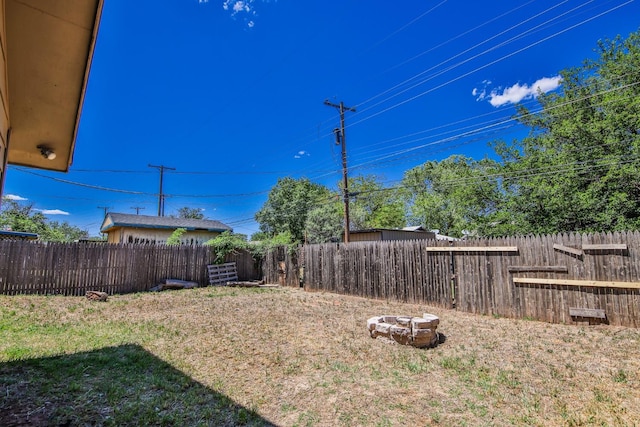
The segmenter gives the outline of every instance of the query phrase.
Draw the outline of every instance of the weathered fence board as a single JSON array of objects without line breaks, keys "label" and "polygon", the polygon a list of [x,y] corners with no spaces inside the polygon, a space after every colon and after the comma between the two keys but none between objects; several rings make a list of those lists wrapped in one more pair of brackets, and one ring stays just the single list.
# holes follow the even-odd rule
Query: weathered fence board
[{"label": "weathered fence board", "polygon": [[[166,279],[176,279],[196,282],[203,286],[207,286],[208,278],[207,265],[213,263],[215,256],[212,247],[202,246],[181,246],[87,243],[46,243],[40,242],[1,240],[0,245],[0,293],[9,295],[30,293],[45,294],[83,295],[89,290],[103,291],[110,294],[145,291]],[[252,280],[260,277],[256,263],[247,251],[227,255],[227,261],[237,263],[239,280]]]},{"label": "weathered fence board", "polygon": [[423,241],[379,242],[375,244],[368,242],[354,242],[347,245],[333,244],[307,245],[303,247],[305,263],[304,267],[305,289],[312,291],[325,291],[379,299],[390,299],[408,302],[423,302],[427,300],[432,304],[450,308],[452,298],[450,285],[451,275],[449,264],[450,255],[448,251],[430,252],[425,250],[428,246]]},{"label": "weathered fence board", "polygon": [[[640,327],[640,291],[636,283],[640,281],[640,233],[599,233],[584,235],[575,233],[539,236],[524,236],[451,242],[421,241],[358,242],[342,244],[307,245],[299,249],[305,264],[295,264],[295,268],[304,268],[304,288],[311,291],[323,291],[367,297],[428,304],[481,314],[533,319],[557,323],[572,323],[569,307],[579,307],[590,310],[605,310],[609,324]],[[263,268],[268,272],[270,263],[265,260]],[[576,250],[559,250],[559,246]]]}]

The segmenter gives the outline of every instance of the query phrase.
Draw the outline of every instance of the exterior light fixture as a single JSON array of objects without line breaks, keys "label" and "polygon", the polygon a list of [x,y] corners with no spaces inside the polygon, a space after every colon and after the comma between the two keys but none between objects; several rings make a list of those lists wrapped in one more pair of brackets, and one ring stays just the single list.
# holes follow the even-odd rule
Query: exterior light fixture
[{"label": "exterior light fixture", "polygon": [[41,155],[46,159],[50,160],[54,160],[56,158],[56,154],[53,150],[48,147],[43,145],[40,145],[36,147],[40,150]]}]

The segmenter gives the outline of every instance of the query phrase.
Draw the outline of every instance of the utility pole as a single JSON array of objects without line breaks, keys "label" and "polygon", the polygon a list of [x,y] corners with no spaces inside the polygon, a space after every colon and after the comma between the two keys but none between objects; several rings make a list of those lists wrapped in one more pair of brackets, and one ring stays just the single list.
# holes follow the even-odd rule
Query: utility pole
[{"label": "utility pole", "polygon": [[165,170],[176,170],[175,168],[171,168],[163,165],[152,165],[150,164],[147,166],[159,169],[160,173],[159,189],[158,208],[158,216],[160,217],[164,216],[164,204],[163,183],[163,176]]},{"label": "utility pole", "polygon": [[104,206],[97,206],[97,208],[105,210],[104,211],[104,216],[106,217],[107,214],[110,207]]},{"label": "utility pole", "polygon": [[139,211],[146,209],[143,207],[129,207],[132,209],[136,210],[136,215],[139,215]]},{"label": "utility pole", "polygon": [[346,145],[345,124],[344,115],[345,111],[351,111],[355,113],[356,109],[352,107],[345,107],[344,103],[341,100],[340,104],[334,104],[325,99],[324,104],[338,109],[340,114],[340,128],[333,129],[336,136],[336,144],[341,144],[342,158],[343,180],[344,192],[343,196],[344,202],[344,220],[345,224],[344,239],[344,243],[349,243],[350,226],[349,209],[348,173],[347,164]]},{"label": "utility pole", "polygon": [[[96,208],[103,209],[104,211],[104,217],[105,219],[108,212],[109,208],[110,207],[104,206],[99,206]],[[101,232],[101,235],[103,239],[104,237],[104,233]],[[103,220],[104,222],[104,219]]]}]

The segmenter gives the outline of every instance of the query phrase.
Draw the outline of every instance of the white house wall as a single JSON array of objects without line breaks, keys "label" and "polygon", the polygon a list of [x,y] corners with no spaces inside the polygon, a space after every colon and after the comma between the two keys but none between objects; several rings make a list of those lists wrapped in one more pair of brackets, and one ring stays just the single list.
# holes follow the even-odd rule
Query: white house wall
[{"label": "white house wall", "polygon": [[[119,228],[108,232],[108,243],[115,243],[151,244],[165,244],[167,240],[173,232],[173,230],[166,230],[126,228]],[[221,234],[217,232],[199,231],[187,231],[181,237],[181,244],[192,245],[196,245],[203,244]]]}]

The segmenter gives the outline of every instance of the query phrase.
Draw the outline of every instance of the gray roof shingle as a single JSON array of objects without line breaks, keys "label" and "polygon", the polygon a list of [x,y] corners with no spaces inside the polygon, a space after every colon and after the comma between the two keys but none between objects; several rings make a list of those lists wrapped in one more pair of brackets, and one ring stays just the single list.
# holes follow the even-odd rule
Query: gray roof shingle
[{"label": "gray roof shingle", "polygon": [[[184,228],[189,231],[198,230],[203,230],[216,232],[233,231],[231,227],[216,220],[209,220],[189,219],[166,217],[151,216],[131,214],[115,213],[109,212],[106,217],[101,228],[101,232],[106,232],[111,229],[119,227],[153,228],[156,229],[171,229]],[[110,217],[112,224],[105,225]]]}]

